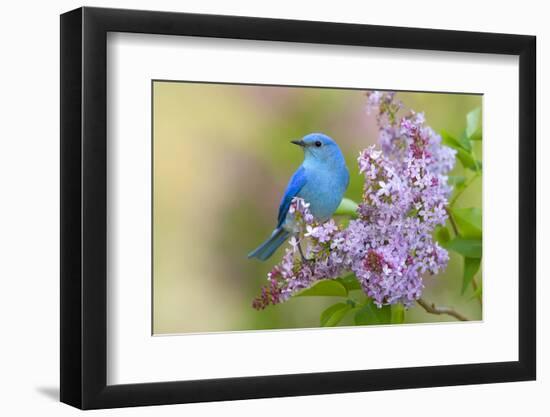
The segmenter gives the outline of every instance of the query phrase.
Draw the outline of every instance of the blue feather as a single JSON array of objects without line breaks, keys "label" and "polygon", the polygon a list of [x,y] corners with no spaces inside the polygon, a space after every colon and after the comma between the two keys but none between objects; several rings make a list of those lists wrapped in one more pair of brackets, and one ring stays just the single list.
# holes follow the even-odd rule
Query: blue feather
[{"label": "blue feather", "polygon": [[257,248],[248,254],[248,258],[252,258],[254,257],[262,261],[267,260],[286,240],[290,234],[289,232],[281,228],[277,228],[273,233],[269,239],[268,239]]},{"label": "blue feather", "polygon": [[277,228],[281,227],[285,220],[291,203],[293,198],[297,196],[301,189],[303,188],[307,181],[305,167],[301,166],[294,174],[288,184],[284,195],[282,199],[279,207]]}]

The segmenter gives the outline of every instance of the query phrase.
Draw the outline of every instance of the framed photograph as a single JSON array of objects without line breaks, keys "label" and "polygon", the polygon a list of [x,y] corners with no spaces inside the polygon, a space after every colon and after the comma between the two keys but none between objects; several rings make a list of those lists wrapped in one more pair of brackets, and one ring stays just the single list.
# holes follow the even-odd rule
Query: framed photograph
[{"label": "framed photograph", "polygon": [[61,401],[83,409],[104,408],[532,380],[536,374],[535,37],[531,36],[85,7],[61,15]]}]

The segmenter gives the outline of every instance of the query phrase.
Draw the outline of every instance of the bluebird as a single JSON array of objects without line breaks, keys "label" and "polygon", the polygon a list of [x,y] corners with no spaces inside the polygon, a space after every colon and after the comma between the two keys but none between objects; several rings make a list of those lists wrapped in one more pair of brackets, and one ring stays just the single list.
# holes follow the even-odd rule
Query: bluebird
[{"label": "bluebird", "polygon": [[[349,173],[342,153],[335,141],[325,134],[319,133],[311,133],[298,140],[290,141],[304,149],[304,159],[301,165],[293,175],[289,182],[279,207],[277,225],[271,236],[257,248],[248,254],[248,258],[256,258],[263,261],[267,260],[290,235],[296,233],[293,216],[289,211],[290,204],[294,197],[299,197],[309,204],[310,211],[317,221],[322,222],[328,220],[338,207],[349,184]],[[300,254],[304,257],[300,247]]]}]

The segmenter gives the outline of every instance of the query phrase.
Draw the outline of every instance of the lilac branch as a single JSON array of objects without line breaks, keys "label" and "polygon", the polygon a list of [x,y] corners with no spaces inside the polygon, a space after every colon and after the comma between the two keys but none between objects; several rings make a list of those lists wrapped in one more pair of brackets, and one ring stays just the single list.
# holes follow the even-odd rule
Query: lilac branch
[{"label": "lilac branch", "polygon": [[428,302],[421,298],[416,300],[419,305],[428,313],[432,314],[441,315],[445,314],[453,317],[460,321],[470,321],[465,316],[451,308],[443,306],[437,306],[433,303]]},{"label": "lilac branch", "polygon": [[459,234],[457,226],[452,214],[450,210],[446,207],[445,210],[446,211],[450,222],[455,236],[458,236]]}]

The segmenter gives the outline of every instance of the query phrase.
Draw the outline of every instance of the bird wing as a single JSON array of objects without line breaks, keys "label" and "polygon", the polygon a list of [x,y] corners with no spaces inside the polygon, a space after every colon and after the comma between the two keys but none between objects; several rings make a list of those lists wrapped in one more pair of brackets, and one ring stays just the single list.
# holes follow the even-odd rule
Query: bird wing
[{"label": "bird wing", "polygon": [[287,213],[293,198],[296,197],[299,192],[307,182],[306,177],[305,167],[301,166],[294,174],[288,184],[285,193],[283,197],[279,208],[277,229],[281,226],[285,220]]}]

